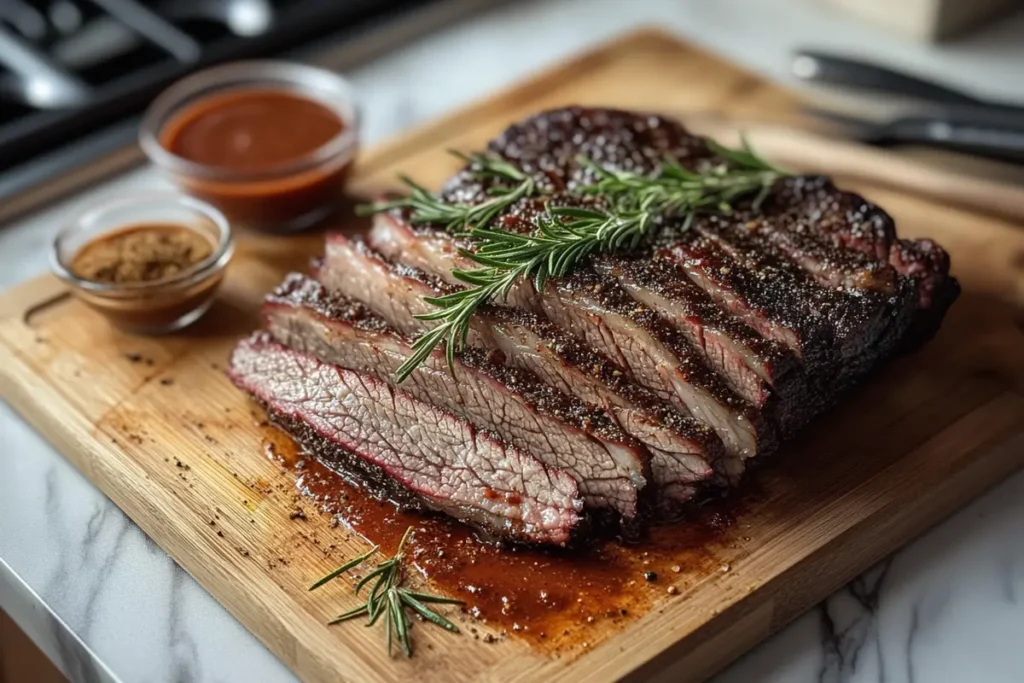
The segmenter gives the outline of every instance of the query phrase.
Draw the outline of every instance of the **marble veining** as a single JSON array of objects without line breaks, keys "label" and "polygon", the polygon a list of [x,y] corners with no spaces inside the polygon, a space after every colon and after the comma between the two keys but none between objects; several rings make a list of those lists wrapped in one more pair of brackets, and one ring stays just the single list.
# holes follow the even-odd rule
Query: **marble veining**
[{"label": "marble veining", "polygon": [[186,628],[182,613],[183,606],[182,599],[186,574],[179,570],[174,570],[169,596],[169,642],[172,655],[172,669],[175,673],[175,681],[190,681],[202,679],[201,664],[198,655],[198,650],[192,636]]},{"label": "marble veining", "polygon": [[[113,505],[4,404],[0,402],[0,603],[74,682],[208,683],[237,681],[275,683],[295,680],[286,668]],[[981,93],[1024,99],[1024,79],[1012,78],[1014,66],[1024,62],[1023,20],[1010,21],[947,52],[892,41],[864,25],[844,22],[808,0],[717,0],[650,0],[639,4],[610,0],[552,0],[548,2],[518,2],[451,27],[349,72],[361,96],[367,141],[372,143],[465,103],[587,45],[641,24],[659,24],[721,51],[759,71],[778,77],[785,75],[788,53],[795,45],[820,45],[825,35],[832,49],[877,54]],[[1024,472],[1013,477],[917,541],[862,575],[720,674],[715,683],[953,683],[957,682],[1016,683],[1024,680]],[[0,286],[6,287],[46,270],[46,249],[55,231],[95,196],[160,186],[162,182],[142,168],[0,232]]]},{"label": "marble veining", "polygon": [[860,668],[867,666],[870,658],[880,671],[885,669],[883,654],[880,647],[876,616],[884,581],[892,562],[889,558],[853,581],[843,590],[816,608],[822,633],[822,659],[821,670],[817,680],[821,683],[831,683],[845,680]]},{"label": "marble veining", "polygon": [[1019,473],[915,542],[868,571],[720,675],[718,682],[738,683],[742,681],[817,681],[821,683],[916,683],[972,681],[1010,683],[1024,680],[1024,657],[1018,646],[1024,636],[1024,612],[1017,598],[1024,584],[1021,561],[1024,556],[1024,497],[1024,474]]}]

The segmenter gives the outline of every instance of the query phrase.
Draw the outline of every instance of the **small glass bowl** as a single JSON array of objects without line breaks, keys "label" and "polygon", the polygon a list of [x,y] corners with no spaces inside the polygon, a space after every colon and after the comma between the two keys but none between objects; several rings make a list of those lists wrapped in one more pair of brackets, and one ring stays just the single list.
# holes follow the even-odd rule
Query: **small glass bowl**
[{"label": "small glass bowl", "polygon": [[[210,308],[234,249],[230,227],[225,217],[213,207],[193,198],[175,193],[149,193],[106,202],[91,208],[58,234],[52,246],[51,265],[55,274],[70,285],[73,294],[109,319],[117,327],[133,333],[152,335],[176,331],[198,320]],[[84,245],[102,236],[122,229],[146,225],[176,225],[198,232],[209,240],[214,250],[206,259],[171,277],[150,282],[128,283],[110,283],[84,279],[72,271],[73,260]]]},{"label": "small glass bowl", "polygon": [[[360,121],[351,86],[343,77],[326,70],[289,62],[268,60],[236,62],[201,71],[176,83],[156,98],[144,116],[140,128],[140,145],[151,161],[165,172],[185,191],[218,207],[236,224],[262,231],[278,233],[301,230],[320,221],[336,208],[345,178],[358,149]],[[281,90],[297,94],[325,106],[340,117],[344,127],[336,136],[306,156],[259,171],[240,171],[197,163],[171,152],[161,138],[165,126],[207,97],[245,90]]]}]

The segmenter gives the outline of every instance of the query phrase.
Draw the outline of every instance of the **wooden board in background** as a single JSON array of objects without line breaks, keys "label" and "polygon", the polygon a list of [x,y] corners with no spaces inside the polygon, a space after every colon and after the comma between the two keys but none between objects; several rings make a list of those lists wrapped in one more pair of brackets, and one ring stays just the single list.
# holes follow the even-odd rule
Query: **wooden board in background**
[{"label": "wooden board in background", "polygon": [[[557,651],[535,649],[513,636],[488,644],[426,628],[416,628],[418,654],[412,661],[384,657],[379,630],[353,626],[329,629],[323,623],[351,601],[342,584],[311,595],[304,590],[309,580],[366,548],[360,540],[330,526],[325,515],[294,521],[291,476],[265,457],[248,400],[220,372],[234,342],[255,326],[261,297],[288,269],[301,268],[321,247],[321,237],[243,237],[217,305],[201,323],[184,333],[164,338],[135,338],[114,331],[97,315],[66,295],[56,279],[44,277],[0,295],[0,394],[9,402],[297,674],[308,681],[478,680],[608,680],[628,676],[680,681],[707,677],[877,561],[1024,463],[1024,335],[1015,323],[1024,288],[1024,233],[1020,226],[887,190],[860,188],[893,213],[904,236],[932,235],[950,250],[965,291],[936,340],[920,353],[899,359],[786,448],[763,474],[758,496],[745,504],[734,527],[705,550],[710,561],[666,580],[678,584],[679,595],[669,596],[662,581],[626,621],[595,624],[586,643]],[[546,107],[574,102],[794,121],[795,103],[787,93],[659,33],[648,30],[615,42],[365,154],[352,187],[366,194],[391,186],[398,170],[436,186],[454,169],[445,148],[474,149],[512,120]],[[140,354],[150,362],[130,362],[126,354]]]}]

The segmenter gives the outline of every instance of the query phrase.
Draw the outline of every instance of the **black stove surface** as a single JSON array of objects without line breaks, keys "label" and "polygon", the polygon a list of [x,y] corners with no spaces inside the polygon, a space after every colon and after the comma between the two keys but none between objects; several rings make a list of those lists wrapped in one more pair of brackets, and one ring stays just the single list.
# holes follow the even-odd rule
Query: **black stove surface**
[{"label": "black stove surface", "polygon": [[[321,42],[357,35],[370,27],[437,6],[459,4],[453,0],[0,0],[0,200],[25,186],[22,167],[38,166],[39,158],[74,157],[77,164],[88,160],[88,154],[70,152],[86,137],[140,113],[151,99],[169,84],[188,73],[217,62],[279,54]],[[42,176],[52,176],[56,169],[48,168]]]}]

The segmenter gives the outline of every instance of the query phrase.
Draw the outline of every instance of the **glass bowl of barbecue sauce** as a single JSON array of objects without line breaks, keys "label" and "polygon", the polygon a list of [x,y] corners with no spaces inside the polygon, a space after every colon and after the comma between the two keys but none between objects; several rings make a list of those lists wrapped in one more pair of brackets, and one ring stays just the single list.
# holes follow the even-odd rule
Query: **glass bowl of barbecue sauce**
[{"label": "glass bowl of barbecue sauce", "polygon": [[179,81],[154,100],[140,127],[140,143],[147,156],[189,194],[217,206],[234,224],[265,232],[290,232],[310,227],[329,215],[338,206],[342,187],[358,148],[359,120],[350,85],[342,77],[325,70],[287,62],[253,61],[228,64],[203,71]]},{"label": "glass bowl of barbecue sauce", "polygon": [[233,242],[227,219],[212,206],[191,197],[175,193],[145,193],[106,202],[89,209],[57,235],[50,255],[53,272],[68,284],[73,295],[108,318],[117,327],[132,333],[153,335],[176,331],[198,320],[211,306],[233,252]]}]

